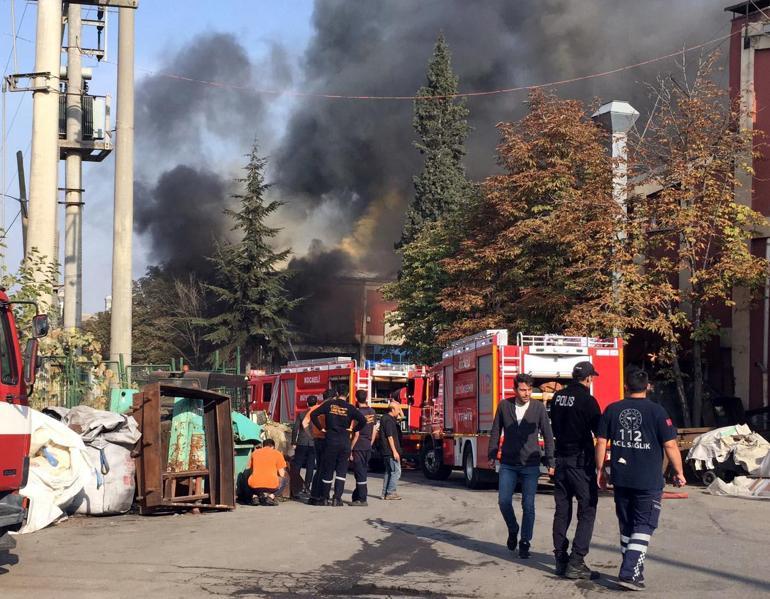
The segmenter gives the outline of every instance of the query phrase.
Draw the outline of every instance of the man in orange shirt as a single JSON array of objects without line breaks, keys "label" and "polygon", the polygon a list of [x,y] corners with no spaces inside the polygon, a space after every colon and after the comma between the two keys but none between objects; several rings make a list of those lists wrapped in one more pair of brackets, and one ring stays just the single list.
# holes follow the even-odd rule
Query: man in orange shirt
[{"label": "man in orange shirt", "polygon": [[262,447],[252,452],[250,460],[250,466],[251,472],[248,477],[248,489],[252,500],[255,493],[259,496],[259,505],[272,506],[278,505],[274,495],[282,493],[287,484],[289,479],[286,473],[287,464],[282,454],[275,449],[275,442],[271,439],[265,439]]}]

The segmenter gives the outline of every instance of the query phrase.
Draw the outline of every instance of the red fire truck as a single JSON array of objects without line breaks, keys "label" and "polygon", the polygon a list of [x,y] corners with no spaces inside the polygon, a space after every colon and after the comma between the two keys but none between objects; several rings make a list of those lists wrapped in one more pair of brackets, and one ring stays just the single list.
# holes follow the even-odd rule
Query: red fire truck
[{"label": "red fire truck", "polygon": [[623,344],[620,338],[606,339],[552,335],[518,335],[514,343],[510,345],[506,329],[489,330],[458,340],[443,352],[442,361],[427,372],[424,398],[421,413],[421,439],[420,464],[426,478],[439,480],[447,478],[453,469],[462,469],[467,487],[476,488],[486,475],[493,473],[488,464],[488,445],[495,412],[499,401],[514,395],[514,377],[521,372],[529,374],[535,378],[534,399],[549,401],[554,392],[570,380],[573,366],[580,361],[591,361],[601,376],[594,379],[591,391],[603,408],[622,397]]},{"label": "red fire truck", "polygon": [[362,369],[355,360],[347,357],[291,361],[276,374],[251,373],[249,380],[251,391],[251,411],[265,410],[273,421],[288,423],[294,422],[297,412],[307,410],[307,399],[313,394],[320,399],[326,389],[332,388],[342,391],[353,403],[355,391],[362,389],[367,391],[369,403],[378,413],[385,413],[389,397],[396,397],[400,400],[405,417],[402,423],[402,445],[405,454],[417,457],[421,437],[420,428],[422,406],[421,398],[425,397],[424,387],[426,379],[426,368],[412,365],[397,365],[381,362],[368,362]]},{"label": "red fire truck", "polygon": [[[49,330],[47,316],[37,314],[33,320],[33,337],[28,341],[23,356],[20,349],[19,338],[12,310],[12,304],[4,290],[0,289],[0,395],[2,399],[0,403],[0,551],[13,548],[16,544],[7,532],[18,530],[25,518],[25,508],[22,498],[16,492],[26,484],[31,430],[28,397],[34,384],[37,367],[38,338],[45,336]],[[14,302],[33,304],[33,302]]]}]

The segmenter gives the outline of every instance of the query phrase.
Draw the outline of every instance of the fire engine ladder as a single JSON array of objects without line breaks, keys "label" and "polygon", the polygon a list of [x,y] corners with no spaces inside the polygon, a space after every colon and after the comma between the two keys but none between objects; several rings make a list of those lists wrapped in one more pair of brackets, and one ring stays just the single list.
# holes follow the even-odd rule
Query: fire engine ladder
[{"label": "fire engine ladder", "polygon": [[499,351],[501,370],[501,381],[502,397],[505,398],[513,397],[515,390],[515,376],[521,372],[522,364],[522,358],[520,353],[514,356],[505,356],[505,347],[501,347]]},{"label": "fire engine ladder", "polygon": [[356,390],[363,390],[367,391],[368,396],[370,393],[370,371],[367,369],[356,369]]}]

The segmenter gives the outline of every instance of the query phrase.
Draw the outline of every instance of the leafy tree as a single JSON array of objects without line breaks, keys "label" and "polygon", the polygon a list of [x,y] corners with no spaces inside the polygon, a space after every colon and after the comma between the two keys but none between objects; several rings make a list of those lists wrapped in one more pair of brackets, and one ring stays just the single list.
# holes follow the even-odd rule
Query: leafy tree
[{"label": "leafy tree", "polygon": [[633,280],[633,265],[618,236],[623,223],[623,210],[612,197],[612,168],[605,146],[605,133],[591,121],[582,102],[561,99],[537,90],[530,95],[529,112],[521,121],[499,125],[502,139],[498,149],[499,163],[504,172],[485,180],[482,198],[470,219],[459,252],[444,261],[451,278],[441,298],[443,307],[456,315],[456,320],[444,336],[444,341],[487,328],[500,327],[537,333],[559,333],[607,335],[628,325],[627,283]]},{"label": "leafy tree", "polygon": [[[740,186],[741,174],[751,170],[744,157],[756,154],[754,134],[739,129],[739,108],[731,104],[724,89],[713,81],[712,74],[716,58],[715,54],[701,58],[692,76],[685,69],[676,77],[660,78],[653,89],[658,108],[643,139],[638,143],[637,174],[658,187],[658,193],[634,200],[631,242],[644,276],[639,280],[646,299],[642,322],[646,328],[658,334],[661,340],[659,358],[671,366],[686,426],[701,424],[703,403],[704,346],[720,332],[719,309],[733,306],[733,289],[741,285],[755,294],[761,289],[768,266],[766,261],[751,254],[749,242],[753,231],[766,223],[762,215],[735,201],[735,189]],[[685,393],[685,381],[688,377],[692,383],[691,403]]]},{"label": "leafy tree", "polygon": [[245,178],[237,180],[245,186],[244,193],[232,195],[241,203],[238,210],[224,210],[235,222],[233,229],[241,232],[243,236],[239,242],[218,244],[212,260],[216,270],[216,283],[206,285],[217,301],[216,314],[204,321],[211,331],[204,337],[231,355],[237,346],[242,349],[247,360],[253,365],[266,365],[286,354],[290,340],[288,315],[297,300],[290,300],[285,287],[288,273],[277,269],[286,259],[291,251],[275,252],[269,242],[279,231],[266,225],[266,220],[280,205],[278,201],[265,199],[265,195],[270,186],[264,182],[265,158],[259,156],[256,144],[248,156]]},{"label": "leafy tree", "polygon": [[469,132],[467,121],[468,110],[464,102],[454,97],[458,89],[458,79],[452,72],[449,49],[443,36],[439,36],[427,70],[427,85],[419,89],[415,103],[413,124],[419,138],[415,145],[424,157],[424,165],[420,174],[414,177],[415,195],[408,209],[399,247],[403,260],[398,280],[384,288],[385,297],[398,302],[399,309],[391,315],[390,322],[399,326],[406,342],[417,360],[430,364],[440,355],[437,340],[451,323],[451,316],[439,305],[439,295],[448,278],[442,261],[458,249],[458,231],[465,213],[472,202],[477,189],[467,180],[462,162],[465,152],[464,144]]}]

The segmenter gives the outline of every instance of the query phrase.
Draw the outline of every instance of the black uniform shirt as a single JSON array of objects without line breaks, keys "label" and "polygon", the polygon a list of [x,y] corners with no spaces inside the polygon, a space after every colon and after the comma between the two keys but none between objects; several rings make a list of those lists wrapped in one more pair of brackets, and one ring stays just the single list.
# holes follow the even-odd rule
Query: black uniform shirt
[{"label": "black uniform shirt", "polygon": [[589,457],[593,455],[593,440],[592,433],[596,434],[601,414],[598,402],[584,385],[574,381],[555,393],[551,401],[550,415],[553,433],[555,438],[555,456],[560,457],[569,457],[583,454]]},{"label": "black uniform shirt", "polygon": [[663,488],[664,482],[662,472],[663,444],[676,438],[677,430],[663,407],[647,399],[632,398],[611,404],[604,413],[600,422],[598,436],[610,441],[611,471],[611,479],[614,486],[640,490],[657,491]]},{"label": "black uniform shirt", "polygon": [[356,450],[363,451],[370,450],[372,445],[372,439],[375,420],[375,410],[370,407],[367,406],[358,408],[358,411],[363,414],[366,420],[366,425],[359,430],[359,437],[353,449]]},{"label": "black uniform shirt", "polygon": [[[354,430],[361,430],[366,424],[366,419],[362,413],[355,407],[345,400],[339,399],[335,399],[325,403],[319,408],[311,413],[311,420],[317,427],[326,429],[326,439],[328,444],[350,443],[350,426],[354,421],[358,424]],[[325,416],[325,427],[323,427],[319,419],[322,415]]]}]

